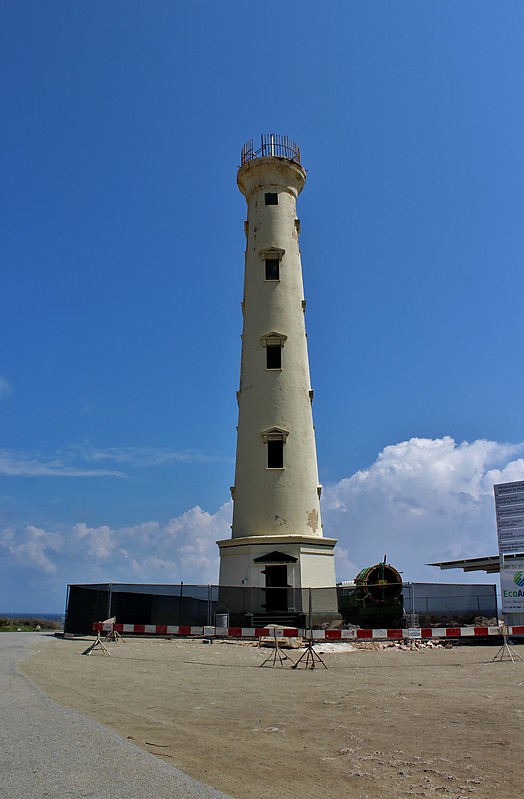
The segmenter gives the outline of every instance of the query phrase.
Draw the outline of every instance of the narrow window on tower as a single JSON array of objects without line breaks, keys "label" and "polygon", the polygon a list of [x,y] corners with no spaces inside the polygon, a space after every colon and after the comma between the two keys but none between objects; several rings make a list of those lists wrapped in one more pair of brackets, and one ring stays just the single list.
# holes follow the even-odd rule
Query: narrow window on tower
[{"label": "narrow window on tower", "polygon": [[279,272],[280,260],[277,258],[265,258],[265,277],[266,281],[278,281],[280,278]]},{"label": "narrow window on tower", "polygon": [[278,205],[278,194],[276,193],[270,192],[266,192],[265,195],[265,205]]},{"label": "narrow window on tower", "polygon": [[270,469],[278,469],[283,468],[283,454],[284,442],[281,438],[280,440],[267,440],[267,467]]},{"label": "narrow window on tower", "polygon": [[267,459],[267,469],[284,469],[284,446],[288,435],[288,431],[282,428],[274,427],[262,432],[263,440],[266,445]]},{"label": "narrow window on tower", "polygon": [[260,250],[259,254],[264,262],[264,275],[266,281],[280,281],[280,268],[281,262],[285,254],[284,248],[270,247]]},{"label": "narrow window on tower", "polygon": [[280,370],[282,367],[282,357],[281,359],[282,348],[280,344],[266,344],[266,368],[269,370]]},{"label": "narrow window on tower", "polygon": [[278,370],[282,369],[282,350],[287,339],[287,335],[274,331],[273,331],[261,337],[261,342],[266,351],[265,357],[266,359],[266,369],[271,370]]}]

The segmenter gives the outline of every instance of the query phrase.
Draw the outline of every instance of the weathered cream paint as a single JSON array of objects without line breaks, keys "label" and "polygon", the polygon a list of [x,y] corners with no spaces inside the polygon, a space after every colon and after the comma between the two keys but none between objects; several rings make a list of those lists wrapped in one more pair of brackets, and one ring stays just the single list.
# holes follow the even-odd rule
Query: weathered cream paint
[{"label": "weathered cream paint", "polygon": [[[334,539],[323,539],[321,523],[318,474],[304,310],[305,306],[296,207],[297,198],[305,184],[306,172],[298,163],[279,157],[263,157],[249,160],[238,171],[238,185],[248,204],[248,219],[245,225],[246,237],[240,389],[237,393],[238,417],[235,483],[231,490],[234,501],[232,539],[218,542],[221,556],[220,585],[264,585],[263,567],[252,563],[255,557],[277,550],[298,557],[298,563],[288,568],[288,579],[295,587],[335,586]],[[284,469],[267,469],[267,435],[283,435]],[[266,343],[282,344],[282,369],[269,371],[266,367]],[[265,257],[280,257],[279,281],[265,281]],[[265,192],[278,192],[278,205],[265,205]]]},{"label": "weathered cream paint", "polygon": [[283,552],[297,559],[297,563],[288,565],[288,584],[293,587],[333,587],[335,583],[333,552],[337,540],[314,536],[309,537],[301,536],[253,536],[240,539],[229,539],[218,542],[221,550],[221,564],[220,585],[228,586],[243,585],[259,587],[265,587],[264,564],[255,564],[254,559],[274,551]]},{"label": "weathered cream paint", "polygon": [[[293,161],[271,157],[249,160],[238,172],[238,184],[248,203],[248,222],[244,288],[244,308],[233,524],[232,538],[257,535],[280,535],[284,534],[321,535],[317,461],[310,395],[310,381],[305,324],[302,302],[304,298],[300,255],[296,225],[296,199],[305,182],[305,170]],[[272,428],[280,428],[288,432],[284,446],[284,469],[267,469],[267,454],[262,432]],[[282,370],[267,370],[263,337],[270,333],[285,336],[282,352]],[[280,262],[280,281],[266,281],[264,252],[273,248],[285,251]],[[278,205],[265,205],[264,194],[271,191],[278,192]],[[313,530],[310,523],[312,510],[318,514],[317,530]]]}]

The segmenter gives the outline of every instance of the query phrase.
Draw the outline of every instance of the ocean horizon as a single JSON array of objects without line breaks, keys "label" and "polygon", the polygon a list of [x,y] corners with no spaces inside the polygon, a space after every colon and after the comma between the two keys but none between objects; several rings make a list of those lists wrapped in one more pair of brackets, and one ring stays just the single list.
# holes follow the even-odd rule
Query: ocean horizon
[{"label": "ocean horizon", "polygon": [[50,621],[55,620],[60,620],[64,617],[64,613],[53,613],[31,612],[0,612],[0,617],[9,618],[23,619],[28,618],[38,618],[48,620]]}]

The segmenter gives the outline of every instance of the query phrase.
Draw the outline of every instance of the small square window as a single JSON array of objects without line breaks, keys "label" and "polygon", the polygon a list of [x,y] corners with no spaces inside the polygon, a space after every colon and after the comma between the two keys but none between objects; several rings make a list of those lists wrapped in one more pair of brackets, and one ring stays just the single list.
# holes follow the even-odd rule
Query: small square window
[{"label": "small square window", "polygon": [[279,281],[279,259],[275,258],[265,259],[265,279],[271,281]]},{"label": "small square window", "polygon": [[269,440],[267,443],[267,462],[268,468],[283,468],[283,450],[284,442],[281,440]]},{"label": "small square window", "polygon": [[267,369],[281,369],[281,352],[282,350],[281,345],[266,345],[266,365]]},{"label": "small square window", "polygon": [[278,205],[278,194],[276,193],[269,192],[265,193],[265,205]]}]

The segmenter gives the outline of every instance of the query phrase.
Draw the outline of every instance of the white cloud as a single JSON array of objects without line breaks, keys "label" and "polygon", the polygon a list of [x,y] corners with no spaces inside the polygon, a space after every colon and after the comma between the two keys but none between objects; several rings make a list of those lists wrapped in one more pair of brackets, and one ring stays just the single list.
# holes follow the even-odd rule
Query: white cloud
[{"label": "white cloud", "polygon": [[86,468],[74,465],[62,456],[47,456],[4,450],[0,450],[0,476],[17,477],[112,477],[126,478],[126,474],[116,470]]},{"label": "white cloud", "polygon": [[[524,479],[524,444],[509,445],[483,440],[458,444],[450,437],[439,439],[413,439],[385,448],[370,467],[324,489],[322,508],[325,535],[339,538],[336,550],[337,579],[352,579],[361,568],[379,561],[385,553],[407,580],[443,582],[493,582],[493,577],[474,572],[469,578],[457,571],[441,571],[423,566],[428,562],[496,553],[496,541],[493,483]],[[230,537],[232,504],[229,500],[214,515],[197,506],[167,521],[154,520],[115,529],[109,525],[90,526],[81,522],[69,528],[49,529],[28,525],[20,530],[10,525],[0,532],[1,563],[15,575],[23,568],[38,572],[55,592],[63,591],[67,583],[101,582],[184,583],[208,584],[217,582],[219,557],[216,540]]]},{"label": "white cloud", "polygon": [[218,548],[215,541],[230,534],[231,501],[212,514],[196,507],[164,523],[153,521],[127,527],[113,528],[105,524],[94,528],[80,522],[69,529],[57,531],[45,531],[29,526],[20,531],[10,527],[4,529],[0,535],[0,544],[11,566],[39,571],[45,574],[61,574],[64,583],[87,582],[160,582],[175,583],[180,582],[201,584],[216,583],[218,578]]},{"label": "white cloud", "polygon": [[117,546],[117,538],[114,531],[106,524],[96,528],[89,528],[83,522],[74,526],[73,531],[73,538],[76,538],[80,544],[81,550],[88,554],[91,559],[102,560],[113,555]]},{"label": "white cloud", "polygon": [[[120,468],[100,468],[108,464],[113,464],[117,467],[139,468],[164,467],[179,463],[206,463],[217,459],[204,453],[189,451],[178,452],[152,447],[139,448],[135,447],[113,448],[100,449],[73,446],[53,453],[31,453],[8,450],[0,450],[0,476],[17,477],[109,477],[126,478],[130,476]],[[0,380],[0,397],[1,395],[1,378]]]},{"label": "white cloud", "polygon": [[[339,562],[338,579],[351,579],[356,575],[346,570],[351,564],[358,564],[358,569],[379,561],[386,553],[390,562],[404,572],[405,580],[460,581],[465,577],[462,572],[452,571],[441,572],[435,568],[425,568],[426,563],[458,558],[495,554],[497,550],[493,493],[493,483],[524,479],[524,460],[515,457],[524,453],[524,444],[510,445],[482,440],[457,444],[450,436],[439,439],[413,439],[385,448],[371,467],[326,488],[323,493],[323,512],[324,534],[339,538],[339,546],[349,560],[348,565]],[[486,581],[486,575],[480,571],[471,578],[478,582]]]},{"label": "white cloud", "polygon": [[12,565],[50,575],[57,573],[57,566],[51,556],[59,551],[62,545],[61,537],[55,533],[50,533],[28,524],[20,536],[16,535],[12,528],[6,528],[0,535],[0,545],[7,554]]},{"label": "white cloud", "polygon": [[82,448],[77,450],[78,454],[87,462],[97,462],[110,461],[116,463],[125,464],[136,467],[148,466],[165,466],[176,463],[204,463],[217,460],[217,458],[202,452],[190,450],[175,451],[153,447],[111,447],[107,448]]}]

